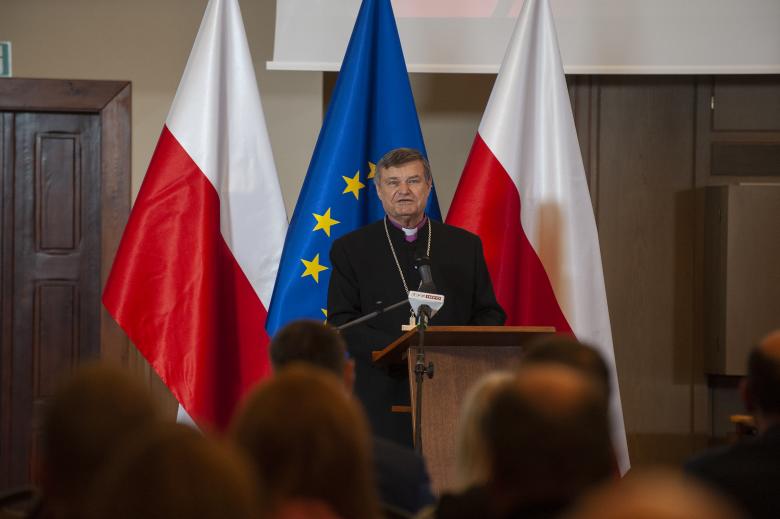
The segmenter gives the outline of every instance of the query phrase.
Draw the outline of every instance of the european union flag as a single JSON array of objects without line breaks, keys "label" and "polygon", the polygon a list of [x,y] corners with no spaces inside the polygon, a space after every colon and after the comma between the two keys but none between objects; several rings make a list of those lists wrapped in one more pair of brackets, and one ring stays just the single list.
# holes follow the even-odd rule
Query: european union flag
[{"label": "european union flag", "polygon": [[[330,277],[329,252],[334,239],[385,216],[373,183],[376,162],[387,152],[398,147],[414,148],[426,153],[390,0],[363,0],[332,97],[288,231],[267,320],[267,331],[272,335],[289,321],[300,318],[325,319],[328,287]],[[428,215],[435,219],[442,220],[436,195],[433,189],[428,202]]]}]

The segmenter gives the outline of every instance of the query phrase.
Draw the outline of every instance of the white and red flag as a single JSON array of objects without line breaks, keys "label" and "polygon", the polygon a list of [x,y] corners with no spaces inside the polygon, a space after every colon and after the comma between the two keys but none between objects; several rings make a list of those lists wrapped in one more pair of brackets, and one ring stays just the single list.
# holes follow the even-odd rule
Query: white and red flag
[{"label": "white and red flag", "polygon": [[470,230],[481,237],[487,262],[498,300],[507,313],[507,325],[552,325],[598,347],[612,371],[614,389],[611,402],[612,437],[622,474],[630,467],[616,373],[610,324],[596,224],[573,118],[552,14],[547,0],[526,0],[517,22],[447,217],[448,223]]},{"label": "white and red flag", "polygon": [[241,398],[255,381],[270,373],[265,322],[286,231],[287,221],[244,27],[237,0],[210,0],[172,105],[124,233],[102,298],[105,306],[164,381],[190,416],[200,425],[224,430]]}]

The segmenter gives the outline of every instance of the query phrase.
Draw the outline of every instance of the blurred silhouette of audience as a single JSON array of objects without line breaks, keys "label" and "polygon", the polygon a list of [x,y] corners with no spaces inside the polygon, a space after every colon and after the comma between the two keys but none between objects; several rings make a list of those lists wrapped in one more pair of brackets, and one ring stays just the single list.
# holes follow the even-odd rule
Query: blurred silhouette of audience
[{"label": "blurred silhouette of audience", "polygon": [[260,488],[253,480],[253,474],[248,462],[229,446],[207,437],[200,432],[184,425],[168,423],[152,425],[133,437],[118,456],[102,470],[92,488],[85,518],[90,519],[173,518],[178,517],[196,519],[251,519],[261,517],[259,505]]},{"label": "blurred silhouette of audience", "polygon": [[[346,344],[340,334],[333,328],[320,322],[311,320],[299,320],[288,324],[275,335],[270,345],[270,355],[274,370],[279,370],[293,363],[304,363],[322,368],[343,379],[345,387],[351,392],[354,383],[355,371],[354,362],[348,358]],[[383,509],[394,509],[407,514],[412,514],[434,501],[430,486],[430,480],[423,458],[409,448],[373,434],[372,439],[372,451],[375,477]]]},{"label": "blurred silhouette of audience", "polygon": [[704,453],[688,461],[685,466],[685,470],[718,491],[730,497],[746,510],[753,519],[780,518],[780,329],[763,338],[749,355],[747,373],[740,388],[742,399],[747,411],[753,413],[759,433],[757,437],[744,439],[734,445]]},{"label": "blurred silhouette of audience", "polygon": [[45,413],[41,439],[42,450],[39,473],[43,497],[43,508],[39,513],[45,517],[58,518],[82,517],[87,493],[96,475],[111,459],[126,440],[139,430],[159,420],[157,410],[147,389],[125,371],[102,364],[84,364],[74,371],[52,398]]},{"label": "blurred silhouette of audience", "polygon": [[[372,436],[360,405],[351,394],[356,371],[339,332],[317,321],[295,321],[281,330],[271,342],[270,354],[276,375],[260,384],[245,400],[231,428],[232,446],[184,426],[162,423],[147,388],[120,369],[97,364],[80,366],[55,394],[45,412],[38,470],[43,500],[27,517],[60,519],[154,517],[297,519],[368,519],[408,517],[434,502],[424,461],[409,448]],[[569,336],[542,337],[527,349],[516,372],[490,372],[468,390],[457,428],[456,489],[422,511],[417,517],[501,519],[760,519],[780,517],[780,345],[780,330],[764,337],[749,355],[747,375],[740,390],[746,408],[755,415],[759,436],[692,458],[685,467],[688,477],[673,471],[640,472],[615,480],[615,460],[609,434],[608,405],[612,377],[599,352]]]},{"label": "blurred silhouette of audience", "polygon": [[305,515],[312,518],[371,519],[379,517],[379,503],[376,493],[371,463],[370,438],[367,421],[357,403],[352,399],[341,380],[325,370],[303,364],[288,366],[259,386],[247,399],[233,427],[233,438],[246,452],[255,468],[270,511],[270,518],[283,519]]},{"label": "blurred silhouette of audience", "polygon": [[590,376],[564,365],[540,364],[521,367],[511,382],[497,390],[493,398],[487,401],[481,428],[487,445],[488,481],[457,494],[448,494],[442,497],[433,515],[441,519],[473,517],[510,518],[552,518],[562,513],[581,495],[592,487],[610,478],[613,470],[613,457],[609,437],[606,404],[602,389]]},{"label": "blurred silhouette of audience", "polygon": [[489,476],[490,464],[488,458],[488,448],[483,430],[484,415],[490,403],[498,391],[512,382],[515,376],[513,372],[507,371],[495,371],[487,374],[482,377],[470,388],[465,397],[462,405],[456,435],[456,446],[455,459],[456,473],[455,488],[461,491],[487,483]]},{"label": "blurred silhouette of audience", "polygon": [[742,515],[727,501],[692,480],[684,478],[680,473],[669,470],[652,470],[647,472],[632,473],[622,480],[613,482],[584,497],[563,519],[743,519]]},{"label": "blurred silhouette of audience", "polygon": [[593,377],[595,381],[603,386],[605,398],[609,398],[612,388],[609,370],[600,353],[593,347],[578,340],[573,336],[565,334],[553,334],[542,336],[531,342],[522,356],[522,365],[554,363],[565,365],[578,370]]}]

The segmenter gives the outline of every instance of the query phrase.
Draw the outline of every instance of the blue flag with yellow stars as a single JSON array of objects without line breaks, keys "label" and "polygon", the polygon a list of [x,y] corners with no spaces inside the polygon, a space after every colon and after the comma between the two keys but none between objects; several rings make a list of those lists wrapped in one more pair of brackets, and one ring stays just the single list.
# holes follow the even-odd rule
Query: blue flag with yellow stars
[{"label": "blue flag with yellow stars", "polygon": [[[334,239],[385,216],[373,183],[376,164],[385,153],[399,147],[415,148],[425,154],[424,144],[390,0],[363,0],[319,136],[288,230],[267,320],[267,329],[270,335],[292,320],[302,318],[325,319],[330,275],[329,254]],[[435,220],[442,220],[436,195],[432,189],[426,213]]]}]

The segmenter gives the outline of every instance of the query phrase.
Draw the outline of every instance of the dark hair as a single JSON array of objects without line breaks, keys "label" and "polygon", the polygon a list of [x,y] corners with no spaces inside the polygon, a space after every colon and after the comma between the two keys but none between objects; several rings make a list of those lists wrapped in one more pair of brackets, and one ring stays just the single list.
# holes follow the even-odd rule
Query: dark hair
[{"label": "dark hair", "polygon": [[254,466],[271,510],[277,510],[290,500],[305,499],[325,501],[341,519],[372,519],[378,516],[378,500],[372,468],[369,427],[359,404],[353,399],[339,379],[325,370],[303,364],[288,366],[262,384],[249,396],[233,427],[233,436],[237,444],[245,450]]},{"label": "dark hair", "polygon": [[780,360],[776,357],[768,354],[760,347],[756,347],[751,352],[748,359],[747,383],[755,405],[762,412],[770,414],[780,414]]},{"label": "dark hair", "polygon": [[310,320],[297,320],[283,327],[273,338],[270,347],[270,355],[272,364],[275,370],[279,370],[289,364],[296,362],[302,362],[316,366],[329,371],[340,377],[343,375],[346,359],[346,345],[343,339],[335,329],[328,325],[318,321]]},{"label": "dark hair", "polygon": [[127,372],[115,367],[97,363],[88,363],[80,366],[64,383],[54,395],[45,413],[42,435],[42,458],[44,473],[44,491],[51,499],[60,500],[72,511],[79,511],[86,490],[94,479],[96,474],[120,448],[121,444],[136,431],[153,423],[158,419],[157,409],[147,388]]},{"label": "dark hair", "polygon": [[429,183],[432,179],[430,165],[426,157],[418,150],[410,148],[398,148],[388,152],[381,158],[377,164],[375,181],[379,181],[381,175],[381,171],[389,168],[398,167],[408,163],[419,161],[423,164],[425,178]]},{"label": "dark hair", "polygon": [[567,501],[576,498],[591,486],[604,481],[612,474],[614,457],[611,445],[606,401],[596,383],[581,371],[562,365],[540,365],[520,367],[515,382],[500,389],[487,407],[483,424],[490,463],[490,483],[498,494],[503,494],[515,502]]},{"label": "dark hair", "polygon": [[226,518],[244,519],[257,518],[259,514],[259,490],[253,476],[251,465],[234,449],[184,425],[171,423],[161,423],[149,426],[135,435],[101,473],[91,489],[90,498],[85,511],[79,510],[76,517],[95,518],[184,517],[197,519]]},{"label": "dark hair", "polygon": [[570,335],[555,334],[544,336],[531,342],[522,358],[522,364],[554,363],[565,365],[582,371],[590,376],[594,377],[598,383],[603,384],[607,397],[611,391],[611,384],[609,370],[603,358],[595,348],[578,340]]}]

